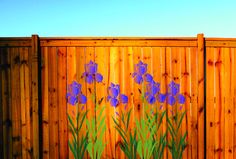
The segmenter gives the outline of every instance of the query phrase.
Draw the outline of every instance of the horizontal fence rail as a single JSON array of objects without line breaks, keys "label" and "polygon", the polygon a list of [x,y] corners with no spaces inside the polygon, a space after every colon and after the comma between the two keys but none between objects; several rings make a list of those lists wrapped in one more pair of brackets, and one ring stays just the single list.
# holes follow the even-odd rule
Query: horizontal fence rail
[{"label": "horizontal fence rail", "polygon": [[[130,120],[131,128],[135,126],[135,120],[139,120],[144,117],[144,107],[141,98],[143,87],[135,82],[132,75],[135,71],[135,64],[141,61],[147,64],[147,72],[151,74],[156,82],[160,83],[160,93],[168,92],[168,85],[172,80],[180,85],[180,93],[186,97],[186,101],[181,107],[186,113],[181,126],[181,134],[187,133],[187,146],[183,154],[183,159],[222,158],[235,158],[236,154],[236,57],[236,38],[204,38],[202,33],[196,37],[190,38],[151,38],[139,37],[131,38],[125,37],[113,38],[109,37],[91,38],[74,38],[68,37],[56,38],[39,37],[34,35],[30,38],[0,38],[0,158],[73,158],[72,152],[69,150],[68,143],[73,137],[68,127],[67,113],[71,116],[74,123],[76,111],[83,112],[88,110],[87,119],[97,118],[99,111],[93,103],[93,97],[100,106],[106,106],[104,112],[106,127],[105,135],[103,141],[106,146],[101,158],[125,158],[124,154],[118,146],[121,138],[115,128],[114,118],[128,109],[132,109]],[[82,85],[81,92],[87,96],[87,104],[73,106],[66,101],[68,87],[74,80]],[[126,106],[120,105],[114,109],[107,100],[108,93],[107,89],[111,83],[119,84],[121,93],[127,95],[129,100]],[[103,82],[88,84],[84,79],[85,65],[91,61],[96,62],[98,66],[97,72],[103,75]],[[172,112],[180,111],[167,104],[148,104],[148,108],[158,112],[166,110],[169,117]],[[167,120],[165,116],[159,129],[161,134],[167,131]],[[163,158],[170,159],[171,155],[166,146]],[[84,125],[82,129],[82,134],[88,128]],[[89,154],[85,153],[85,158],[89,158]],[[171,138],[167,134],[167,139]]]}]

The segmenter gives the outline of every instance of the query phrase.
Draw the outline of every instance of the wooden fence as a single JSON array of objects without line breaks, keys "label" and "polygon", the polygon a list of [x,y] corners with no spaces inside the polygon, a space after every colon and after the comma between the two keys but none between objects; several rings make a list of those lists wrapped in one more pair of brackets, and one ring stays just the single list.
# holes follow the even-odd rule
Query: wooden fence
[{"label": "wooden fence", "polygon": [[[39,38],[36,34],[29,38],[0,38],[0,137],[0,158],[72,158],[72,154],[68,148],[68,141],[71,137],[68,127],[66,112],[75,117],[76,108],[67,103],[66,98],[67,86],[75,80],[82,84],[82,91],[88,98],[95,92],[96,100],[102,105],[106,104],[105,112],[107,129],[106,129],[104,141],[107,145],[103,154],[103,158],[125,158],[118,146],[120,138],[115,130],[112,117],[116,116],[116,112],[124,111],[124,107],[120,106],[115,109],[106,102],[107,88],[111,82],[120,84],[121,92],[129,96],[128,108],[134,109],[131,116],[131,126],[134,122],[134,117],[141,118],[143,114],[143,109],[140,97],[141,86],[135,83],[132,77],[134,70],[134,64],[138,63],[140,60],[148,64],[147,72],[153,75],[154,80],[161,83],[161,92],[166,92],[168,83],[173,80],[181,85],[180,92],[185,95],[186,101],[182,108],[188,112],[181,126],[182,133],[188,130],[188,144],[183,156],[184,159],[193,159],[236,158],[236,54],[236,39],[216,38],[204,38],[202,33],[195,38]],[[81,77],[84,71],[84,65],[91,60],[98,64],[98,72],[103,75],[103,83],[87,84]],[[91,100],[89,99],[84,110],[90,110],[88,114],[89,119],[97,114]],[[166,117],[161,126],[162,132],[166,132]],[[164,159],[171,158],[170,153],[165,148]],[[163,108],[170,111],[173,107],[164,104]],[[81,105],[77,105],[80,111]],[[155,104],[149,107],[157,107]]]}]

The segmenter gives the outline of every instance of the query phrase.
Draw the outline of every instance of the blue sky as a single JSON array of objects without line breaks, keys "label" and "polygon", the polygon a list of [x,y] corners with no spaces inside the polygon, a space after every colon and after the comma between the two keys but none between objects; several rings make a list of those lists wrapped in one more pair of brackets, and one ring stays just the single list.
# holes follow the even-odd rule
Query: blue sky
[{"label": "blue sky", "polygon": [[72,0],[0,0],[0,37],[10,36],[30,36],[37,33],[40,36],[113,36],[133,36],[170,37],[195,37],[199,33],[204,33],[205,37],[236,37],[236,1],[231,0],[155,0]]}]

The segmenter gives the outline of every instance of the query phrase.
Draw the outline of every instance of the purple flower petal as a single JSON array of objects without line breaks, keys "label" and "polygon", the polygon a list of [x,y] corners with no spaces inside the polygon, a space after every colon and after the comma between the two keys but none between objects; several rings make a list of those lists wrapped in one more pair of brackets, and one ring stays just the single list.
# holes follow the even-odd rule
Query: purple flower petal
[{"label": "purple flower petal", "polygon": [[118,89],[117,89],[113,87],[114,88],[110,88],[109,91],[109,95],[112,97],[116,98],[119,94],[119,93]]},{"label": "purple flower petal", "polygon": [[96,81],[98,82],[102,82],[103,78],[103,77],[100,73],[96,73],[95,76]]},{"label": "purple flower petal", "polygon": [[74,96],[69,96],[67,99],[69,104],[74,105],[77,103],[78,103],[78,99]]},{"label": "purple flower petal", "polygon": [[152,82],[153,80],[153,79],[152,75],[151,75],[147,73],[148,74],[145,74],[144,78],[146,82]]},{"label": "purple flower petal", "polygon": [[135,72],[136,72],[141,75],[145,74],[147,70],[147,64],[145,64],[141,61],[139,61],[139,63],[135,65]]},{"label": "purple flower petal", "polygon": [[154,95],[160,91],[160,84],[158,83],[152,82],[147,85],[147,91],[150,93],[148,94]]},{"label": "purple flower petal", "polygon": [[128,103],[128,97],[126,95],[122,94],[120,94],[120,100],[122,104],[124,104]]},{"label": "purple flower petal", "polygon": [[87,73],[94,74],[97,72],[97,64],[90,60],[91,61],[87,64],[85,64],[85,70]]},{"label": "purple flower petal", "polygon": [[79,98],[79,103],[84,104],[87,102],[87,99],[85,95],[81,94],[77,97]]},{"label": "purple flower petal", "polygon": [[176,95],[178,95],[176,94],[180,92],[179,91],[180,85],[176,83],[173,81],[168,85],[168,92],[175,96]]},{"label": "purple flower petal", "polygon": [[178,101],[180,104],[184,104],[185,102],[185,97],[181,94],[179,94],[178,97]]},{"label": "purple flower petal", "polygon": [[110,103],[113,107],[116,107],[118,104],[118,100],[115,98],[111,98]]},{"label": "purple flower petal", "polygon": [[90,74],[89,73],[86,77],[86,82],[90,84],[93,82],[93,76]]},{"label": "purple flower petal", "polygon": [[166,95],[164,94],[160,94],[162,93],[158,94],[158,100],[160,103],[164,103],[166,98]]},{"label": "purple flower petal", "polygon": [[111,83],[111,87],[115,87],[115,84],[113,83]]},{"label": "purple flower petal", "polygon": [[174,97],[175,96],[169,95],[168,98],[168,104],[172,106],[174,105],[176,101]]},{"label": "purple flower petal", "polygon": [[137,84],[141,84],[143,81],[143,79],[141,75],[137,74],[135,77],[135,81]]},{"label": "purple flower petal", "polygon": [[137,74],[135,71],[132,75],[133,79]]},{"label": "purple flower petal", "polygon": [[107,97],[107,101],[109,101],[112,97],[109,95]]},{"label": "purple flower petal", "polygon": [[81,84],[80,84],[75,81],[72,82],[72,83],[68,85],[68,90],[72,95],[77,96],[81,91]]},{"label": "purple flower petal", "polygon": [[154,96],[150,95],[149,96],[148,95],[146,99],[149,104],[154,104],[156,102],[156,98]]}]

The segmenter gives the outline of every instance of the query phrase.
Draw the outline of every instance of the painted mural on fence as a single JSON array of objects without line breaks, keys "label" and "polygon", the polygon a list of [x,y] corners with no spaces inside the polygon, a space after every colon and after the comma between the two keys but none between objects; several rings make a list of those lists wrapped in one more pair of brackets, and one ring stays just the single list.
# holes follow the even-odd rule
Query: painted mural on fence
[{"label": "painted mural on fence", "polygon": [[[167,147],[174,159],[181,159],[184,150],[187,144],[186,140],[187,132],[182,135],[180,128],[181,124],[186,112],[182,111],[182,106],[185,102],[185,96],[180,93],[180,85],[172,80],[168,85],[167,92],[161,93],[160,89],[161,83],[156,82],[151,74],[147,72],[147,64],[140,61],[134,66],[134,70],[132,77],[136,84],[141,86],[140,94],[140,98],[142,102],[143,110],[142,118],[135,119],[135,125],[130,129],[130,115],[133,110],[128,105],[128,96],[120,91],[120,84],[111,82],[107,88],[106,105],[100,106],[96,100],[95,93],[93,91],[91,97],[86,97],[82,91],[83,85],[75,81],[68,85],[68,91],[66,97],[69,104],[77,107],[76,116],[76,124],[72,119],[70,115],[68,115],[69,130],[71,131],[73,138],[68,143],[71,151],[75,159],[82,159],[87,151],[92,159],[100,159],[107,144],[103,140],[106,127],[105,117],[103,112],[106,107],[113,107],[115,112],[112,118],[117,132],[121,138],[119,145],[125,156],[130,159],[136,159],[138,155],[142,159],[156,158],[159,159],[163,157],[164,148]],[[98,64],[93,61],[91,61],[84,65],[85,70],[82,75],[82,77],[87,84],[100,83],[103,81],[103,75],[98,72]],[[87,118],[87,114],[89,110],[84,109],[88,98],[91,98],[95,107],[95,110],[100,113],[94,118]],[[159,133],[159,129],[164,117],[167,119],[167,130],[163,133]],[[163,107],[164,102],[174,108],[176,111],[168,110],[171,112],[168,112]],[[86,130],[82,135],[78,135],[82,129],[83,124],[87,126]],[[123,108],[121,112],[116,111],[117,106],[122,106]],[[162,110],[157,112],[155,109]],[[170,136],[168,140],[167,139],[168,134]]]}]

